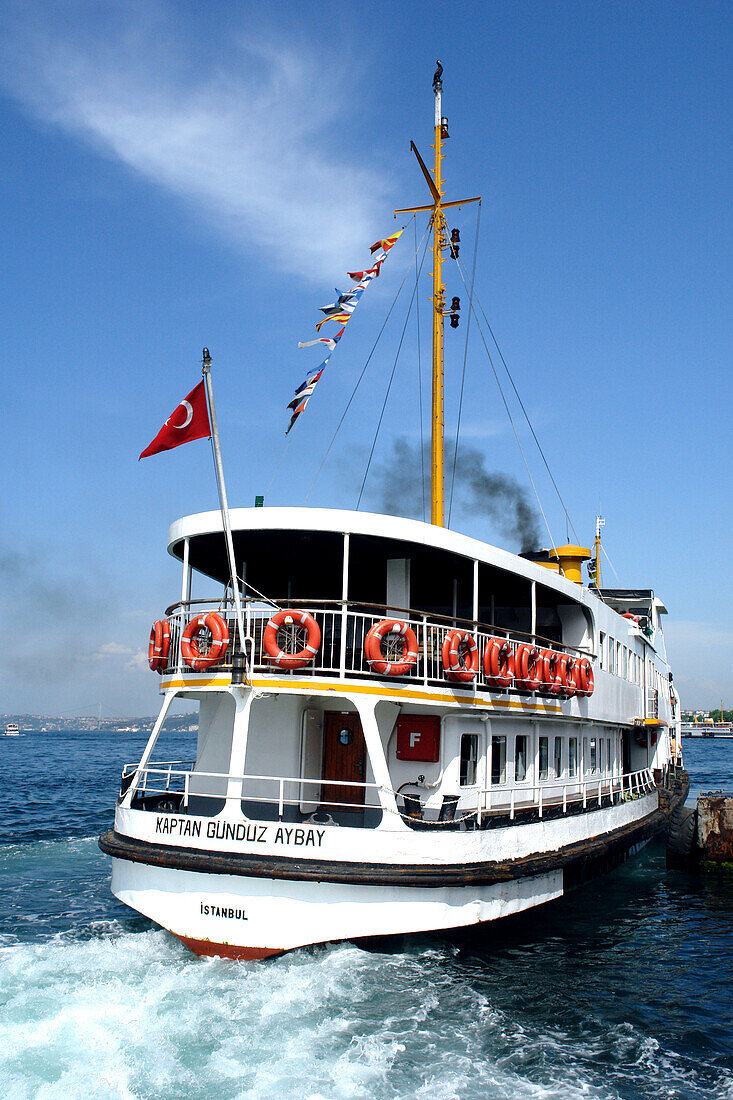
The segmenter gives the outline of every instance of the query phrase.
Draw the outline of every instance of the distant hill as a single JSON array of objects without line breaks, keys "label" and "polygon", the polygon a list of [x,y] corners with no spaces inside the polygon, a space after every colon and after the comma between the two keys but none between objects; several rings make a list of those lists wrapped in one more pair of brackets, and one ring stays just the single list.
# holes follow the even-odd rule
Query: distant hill
[{"label": "distant hill", "polygon": [[[102,717],[100,721],[96,716],[57,716],[38,714],[27,714],[7,713],[0,715],[0,728],[10,722],[16,722],[22,730],[102,730],[117,731],[121,730],[145,732],[151,730],[156,716],[132,716]],[[167,715],[164,728],[168,731],[195,732],[198,728],[198,716],[196,712]]]}]

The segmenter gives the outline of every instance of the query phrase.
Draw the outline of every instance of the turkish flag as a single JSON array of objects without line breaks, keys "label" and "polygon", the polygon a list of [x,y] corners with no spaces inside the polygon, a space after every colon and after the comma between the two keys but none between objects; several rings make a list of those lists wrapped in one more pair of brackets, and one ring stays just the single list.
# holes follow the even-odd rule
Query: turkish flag
[{"label": "turkish flag", "polygon": [[185,443],[202,438],[210,437],[211,433],[203,379],[178,405],[153,440],[141,454],[139,459],[173,448]]}]

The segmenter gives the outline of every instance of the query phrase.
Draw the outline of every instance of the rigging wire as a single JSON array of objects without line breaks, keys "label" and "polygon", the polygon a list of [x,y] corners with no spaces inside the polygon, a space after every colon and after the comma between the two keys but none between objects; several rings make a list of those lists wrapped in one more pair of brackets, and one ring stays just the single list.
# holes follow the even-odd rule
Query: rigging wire
[{"label": "rigging wire", "polygon": [[[387,313],[346,405],[309,489],[304,501],[304,506],[308,501],[316,483],[356,394],[366,371],[404,285],[412,264],[413,258],[411,257],[402,280],[397,290]],[[416,250],[416,254],[427,234],[429,227],[429,222]]]},{"label": "rigging wire", "polygon": [[[550,545],[555,547],[555,542],[546,516],[520,440],[510,409],[503,390],[478,316],[471,305],[476,320],[476,324],[483,343],[501,397],[531,484],[536,498],[539,510],[541,514],[550,539]],[[468,288],[463,275],[462,269],[459,265],[459,273],[468,293]]]},{"label": "rigging wire", "polygon": [[471,280],[471,289],[469,299],[469,312],[466,331],[458,413],[451,480],[448,514],[448,526],[450,527],[457,460],[465,380],[472,308],[472,301],[476,267],[481,207],[481,203],[479,199],[477,211],[476,227]]},{"label": "rigging wire", "polygon": [[419,268],[416,272],[415,284],[411,297],[393,365],[371,448],[357,502],[356,508],[358,512],[363,494],[381,426],[393,381],[403,342],[419,283],[419,278],[427,251],[428,243],[427,238]]},{"label": "rigging wire", "polygon": [[[422,518],[424,523],[426,518],[426,495],[425,472],[424,438],[422,381],[421,358],[420,321],[419,297],[416,306],[417,343],[418,385],[419,403],[420,437],[421,488],[422,492]],[[415,258],[416,281],[418,277],[417,254],[417,217],[413,215],[415,241],[416,245]]]},{"label": "rigging wire", "polygon": [[618,573],[605,548],[601,542],[601,548],[602,552],[605,556],[616,578],[619,587],[621,587],[621,581]]},{"label": "rigging wire", "polygon": [[[557,495],[564,513],[566,521],[566,532],[568,524],[572,530],[577,542],[580,542],[579,537],[566,507],[558,486],[528,414],[504,357],[491,325],[486,315],[478,295],[476,295],[476,300],[501,361],[539,452]],[[462,265],[458,259],[458,266],[462,271]]]}]

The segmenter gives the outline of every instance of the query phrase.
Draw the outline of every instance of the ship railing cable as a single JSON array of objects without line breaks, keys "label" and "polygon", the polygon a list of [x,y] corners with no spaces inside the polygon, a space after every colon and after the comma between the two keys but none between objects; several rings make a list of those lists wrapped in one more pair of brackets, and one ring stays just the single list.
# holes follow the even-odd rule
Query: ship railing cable
[{"label": "ship railing cable", "polygon": [[[533,477],[515,425],[509,405],[505,395],[478,316],[472,303],[471,308],[476,321],[476,325],[480,335],[508,418],[530,482],[552,546],[556,545]],[[459,272],[464,285],[468,293],[468,287],[461,266]]]},{"label": "ship railing cable", "polygon": [[[326,461],[351,406],[371,360],[399,297],[412,266],[414,256],[412,256],[406,268],[405,273],[392,301],[363,367],[336,427],[313,480],[304,501],[307,504]],[[415,252],[416,256],[426,236],[430,226],[429,221]]]},{"label": "ship railing cable", "polygon": [[359,510],[382,423],[394,378],[403,343],[419,284],[419,278],[426,255],[429,240],[426,238],[422,256],[419,267],[416,273],[416,277],[405,320],[400,337],[395,358],[389,379],[382,406],[372,443],[355,510]]},{"label": "ship railing cable", "polygon": [[[450,527],[459,441],[461,422],[470,331],[472,311],[472,305],[477,257],[481,208],[481,200],[478,199],[476,225],[469,300],[469,312],[466,330],[459,402],[451,479],[448,514],[448,526]],[[458,254],[454,258],[458,261]]]},{"label": "ship railing cable", "polygon": [[[556,493],[564,513],[567,524],[573,532],[577,542],[579,542],[579,537],[571,519],[563,498],[525,406],[490,323],[483,308],[478,294],[474,294],[474,276],[472,276],[470,284],[471,292],[477,303],[515,395]],[[466,281],[461,260],[457,259],[458,267],[465,287]]]}]

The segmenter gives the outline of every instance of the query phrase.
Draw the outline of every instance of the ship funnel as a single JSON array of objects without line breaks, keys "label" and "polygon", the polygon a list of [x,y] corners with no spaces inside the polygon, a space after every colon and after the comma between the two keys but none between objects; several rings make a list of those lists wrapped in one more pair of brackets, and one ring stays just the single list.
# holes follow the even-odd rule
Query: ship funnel
[{"label": "ship funnel", "polygon": [[561,572],[565,575],[566,579],[570,580],[579,585],[583,584],[581,569],[583,563],[591,558],[591,552],[589,548],[573,545],[563,545],[550,551],[551,556],[557,558]]},{"label": "ship funnel", "polygon": [[581,585],[582,581],[581,567],[583,562],[591,558],[591,552],[588,548],[572,545],[565,545],[558,547],[539,551],[523,552],[520,556],[532,561],[541,566],[556,573],[561,573],[569,580]]}]

